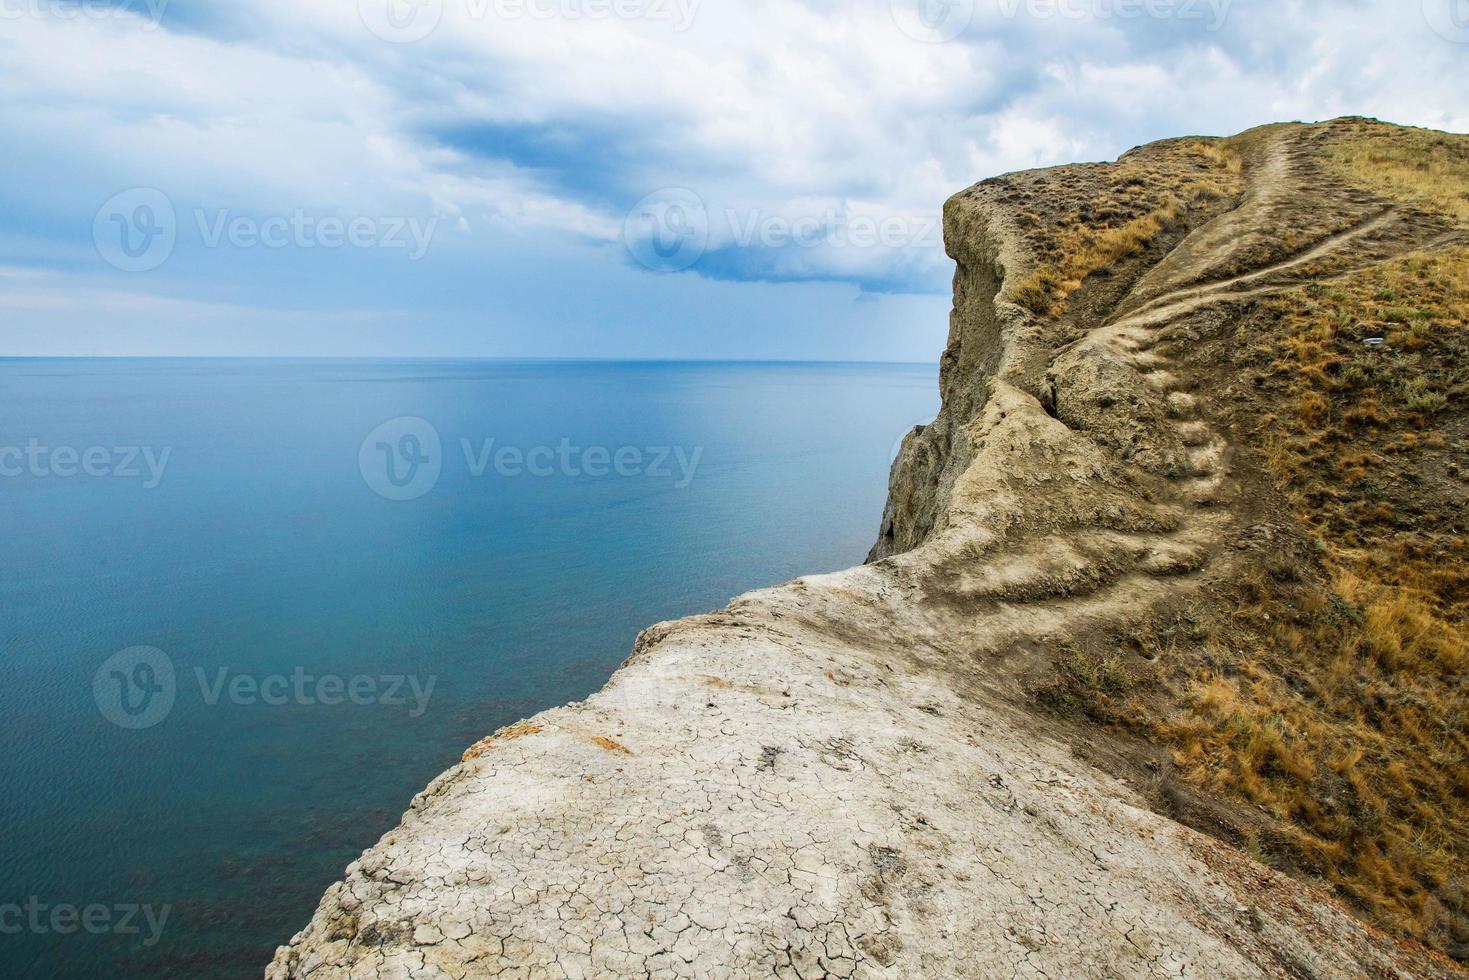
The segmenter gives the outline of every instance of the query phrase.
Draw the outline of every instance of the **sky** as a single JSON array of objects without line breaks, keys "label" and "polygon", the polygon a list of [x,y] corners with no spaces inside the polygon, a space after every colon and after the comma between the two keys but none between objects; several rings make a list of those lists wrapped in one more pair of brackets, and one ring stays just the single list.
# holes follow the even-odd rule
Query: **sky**
[{"label": "sky", "polygon": [[936,360],[946,337],[952,263],[944,256],[938,219],[943,199],[981,179],[1011,170],[1114,157],[1137,144],[1181,134],[1227,135],[1266,122],[1357,114],[1454,131],[1469,131],[1469,0],[300,0],[0,0],[0,355],[444,356]]}]

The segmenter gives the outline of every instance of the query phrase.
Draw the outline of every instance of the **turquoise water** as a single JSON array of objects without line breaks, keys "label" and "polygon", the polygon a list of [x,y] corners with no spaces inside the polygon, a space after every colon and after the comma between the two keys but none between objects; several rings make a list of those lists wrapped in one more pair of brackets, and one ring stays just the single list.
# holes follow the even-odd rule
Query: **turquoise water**
[{"label": "turquoise water", "polygon": [[324,887],[396,821],[414,794],[478,738],[513,720],[596,691],[626,655],[639,628],[716,607],[742,591],[860,562],[876,534],[895,438],[937,410],[936,367],[912,365],[429,361],[0,360],[0,737],[0,976],[134,977],[258,976],[274,949],[305,923]]}]

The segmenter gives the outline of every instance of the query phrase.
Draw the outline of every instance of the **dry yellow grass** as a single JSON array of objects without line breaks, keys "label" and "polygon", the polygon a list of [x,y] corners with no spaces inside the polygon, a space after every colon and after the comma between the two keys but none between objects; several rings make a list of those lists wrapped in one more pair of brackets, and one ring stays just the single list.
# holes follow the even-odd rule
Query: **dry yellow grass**
[{"label": "dry yellow grass", "polygon": [[1400,127],[1385,127],[1364,123],[1360,132],[1350,138],[1337,141],[1328,151],[1328,157],[1337,168],[1354,182],[1387,196],[1453,217],[1460,222],[1469,223],[1469,141],[1460,135]]},{"label": "dry yellow grass", "polygon": [[1259,432],[1267,469],[1313,538],[1329,577],[1325,587],[1249,582],[1244,603],[1246,670],[1228,719],[1221,717],[1222,694],[1204,684],[1185,699],[1190,714],[1203,723],[1170,732],[1188,779],[1265,807],[1287,832],[1286,850],[1390,927],[1451,947],[1469,942],[1465,881],[1469,871],[1469,631],[1469,550],[1464,532],[1464,424],[1469,378],[1469,248],[1403,259],[1352,278],[1308,287],[1266,303],[1246,329],[1259,352],[1276,351],[1262,367],[1266,399],[1275,383],[1281,409],[1264,421]]},{"label": "dry yellow grass", "polygon": [[[1057,665],[1059,679],[1092,717],[1127,725],[1170,751],[1176,779],[1217,800],[1235,801],[1261,856],[1329,882],[1378,923],[1462,955],[1469,946],[1469,530],[1469,246],[1414,255],[1355,274],[1310,284],[1261,302],[1230,344],[1241,397],[1230,412],[1301,533],[1263,553],[1256,571],[1168,622],[1146,622],[1127,640],[1154,663],[1122,682],[1065,661]],[[1469,138],[1365,124],[1326,152],[1330,163],[1353,181],[1426,211],[1469,223]]]},{"label": "dry yellow grass", "polygon": [[1037,245],[1042,259],[1032,273],[1008,283],[1004,298],[1038,314],[1058,315],[1065,310],[1066,300],[1090,274],[1143,251],[1161,233],[1175,226],[1188,208],[1237,193],[1243,160],[1224,140],[1187,139],[1174,142],[1164,157],[1126,158],[1116,163],[1108,176],[1112,183],[1110,190],[1070,213],[1052,219],[1047,237]]},{"label": "dry yellow grass", "polygon": [[[1444,667],[1444,644],[1463,646],[1425,597],[1404,598],[1401,590],[1339,573],[1329,589],[1309,581],[1281,583],[1263,574],[1244,583],[1228,618],[1200,621],[1206,638],[1193,668],[1159,683],[1172,712],[1158,712],[1156,702],[1142,716],[1153,737],[1171,748],[1179,779],[1221,798],[1241,800],[1268,819],[1269,833],[1257,841],[1262,857],[1304,870],[1329,882],[1385,926],[1448,947],[1464,943],[1466,920],[1464,881],[1469,833],[1466,704],[1456,670]],[[1227,674],[1206,664],[1228,664]]]},{"label": "dry yellow grass", "polygon": [[1183,778],[1209,791],[1246,800],[1278,821],[1280,855],[1324,878],[1386,926],[1452,949],[1469,941],[1469,721],[1469,549],[1464,532],[1465,420],[1469,386],[1469,248],[1406,258],[1351,277],[1306,287],[1264,303],[1239,333],[1256,375],[1257,446],[1269,475],[1309,534],[1326,578],[1261,575],[1242,583],[1228,623],[1217,626],[1239,675],[1228,679],[1202,669],[1178,699],[1183,711],[1158,731],[1173,746]]}]

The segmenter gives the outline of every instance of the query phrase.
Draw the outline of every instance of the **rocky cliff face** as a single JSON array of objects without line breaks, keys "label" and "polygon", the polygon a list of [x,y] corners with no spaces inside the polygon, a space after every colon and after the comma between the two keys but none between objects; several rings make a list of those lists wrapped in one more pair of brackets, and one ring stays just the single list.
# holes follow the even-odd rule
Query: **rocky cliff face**
[{"label": "rocky cliff face", "polygon": [[1172,790],[1173,816],[1162,816],[1148,745],[1055,710],[1067,682],[1105,689],[1130,668],[1093,654],[1117,629],[1210,594],[1266,558],[1281,511],[1221,405],[1232,393],[1192,357],[1212,339],[1232,337],[1250,305],[1315,276],[1342,277],[1408,253],[1452,247],[1462,239],[1455,223],[1331,178],[1321,148],[1339,130],[1288,124],[1226,140],[1175,140],[1135,150],[1117,162],[1024,173],[982,182],[947,202],[944,233],[957,269],[939,418],[905,440],[870,564],[742,596],[721,612],[651,627],[601,693],[494,733],[418,796],[400,826],[354,863],[267,971],[267,977],[692,976],[1450,976],[1452,961],[1367,926],[1321,888],[1259,863],[1204,819],[1177,820],[1206,810],[1219,824],[1254,818],[1190,784]]}]

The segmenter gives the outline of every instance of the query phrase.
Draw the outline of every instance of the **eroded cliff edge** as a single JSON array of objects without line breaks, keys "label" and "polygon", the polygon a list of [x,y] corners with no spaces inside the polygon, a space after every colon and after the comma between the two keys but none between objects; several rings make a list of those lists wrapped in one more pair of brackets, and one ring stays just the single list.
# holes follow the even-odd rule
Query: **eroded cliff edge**
[{"label": "eroded cliff edge", "polygon": [[[749,594],[720,612],[650,627],[601,693],[494,733],[416,797],[402,824],[350,866],[304,930],[278,951],[267,977],[694,976],[1451,976],[1453,961],[1370,928],[1322,889],[1264,865],[1238,847],[1163,815],[1146,785],[1146,750],[1103,738],[1087,752],[1085,726],[1054,710],[1057,662],[1086,658],[1121,624],[1136,624],[1250,574],[1277,540],[1297,540],[1230,423],[1228,385],[1192,359],[1211,342],[1236,338],[1241,316],[1274,293],[1465,242],[1457,222],[1334,178],[1322,155],[1350,122],[1269,127],[1228,140],[1174,140],[1135,150],[1117,162],[1016,174],[972,186],[945,205],[945,238],[957,271],[939,418],[904,441],[870,564]],[[1181,786],[1177,808],[1208,807],[1209,795]]]}]

